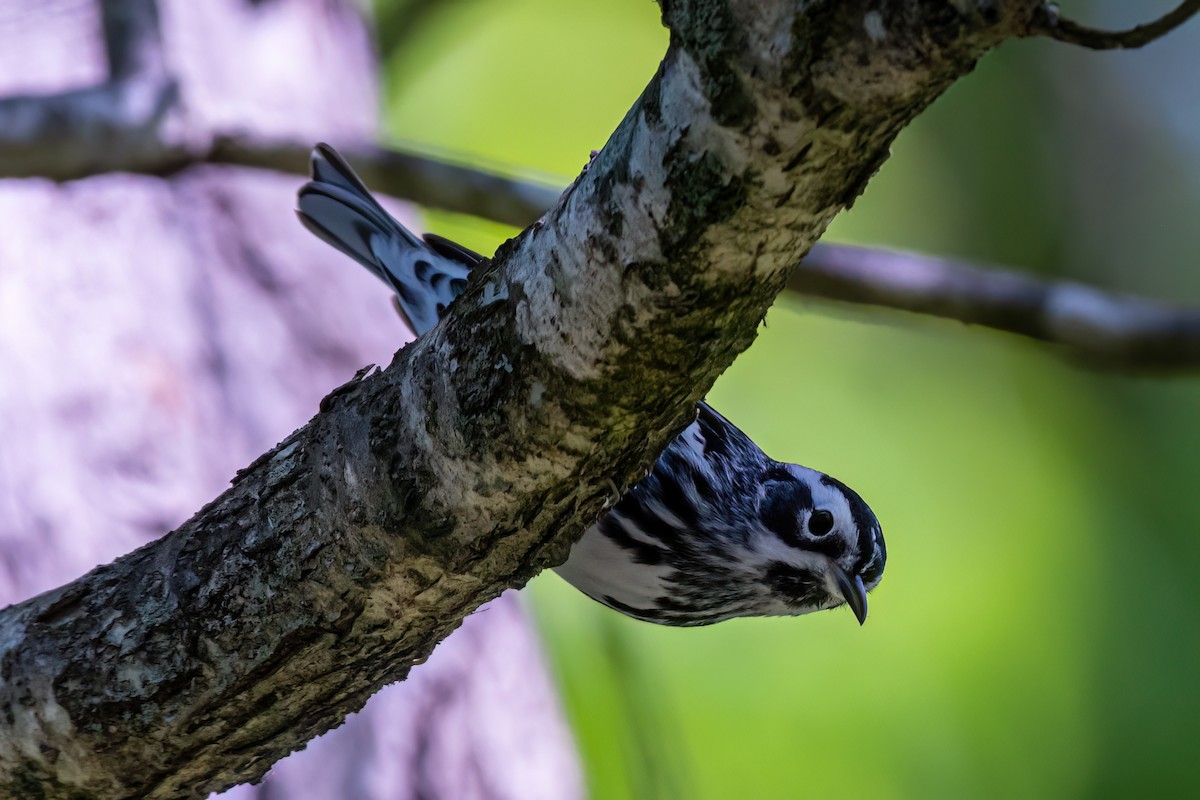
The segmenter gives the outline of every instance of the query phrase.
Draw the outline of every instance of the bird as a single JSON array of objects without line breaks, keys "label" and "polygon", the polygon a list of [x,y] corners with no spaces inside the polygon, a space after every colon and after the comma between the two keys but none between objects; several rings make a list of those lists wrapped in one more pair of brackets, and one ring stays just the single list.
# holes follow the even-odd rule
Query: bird
[{"label": "bird", "polygon": [[[838,480],[814,469],[770,459],[751,439],[705,402],[700,402],[693,421],[672,440],[645,477],[636,483],[574,544],[566,561],[554,570],[583,593],[628,617],[669,626],[702,626],[742,617],[795,616],[846,605],[862,625],[868,613],[867,593],[881,582],[888,553],[879,520],[859,494]],[[336,149],[320,143],[311,151],[311,179],[298,190],[297,217],[313,234],[368,269],[393,290],[396,309],[417,337],[433,327],[464,288],[471,271],[487,259],[479,254],[435,234],[414,235],[386,211]]]}]

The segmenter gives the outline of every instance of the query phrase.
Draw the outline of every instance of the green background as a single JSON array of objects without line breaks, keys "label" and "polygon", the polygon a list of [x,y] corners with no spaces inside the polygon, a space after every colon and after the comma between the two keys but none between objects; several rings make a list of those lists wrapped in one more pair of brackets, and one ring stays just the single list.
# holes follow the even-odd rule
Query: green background
[{"label": "green background", "polygon": [[[1048,349],[1006,335],[891,312],[783,298],[771,312],[758,340],[720,380],[708,399],[774,456],[831,472],[869,498],[889,537],[889,569],[863,629],[845,609],[798,619],[742,620],[705,629],[673,630],[627,620],[593,603],[548,573],[526,591],[543,634],[596,798],[857,797],[895,798],[1124,797],[1193,790],[1200,781],[1200,670],[1197,466],[1199,381],[1099,374],[1070,366]],[[986,60],[899,138],[892,157],[854,210],[835,221],[828,239],[911,248],[1074,278],[1149,296],[1200,303],[1200,92],[1200,22],[1137,54],[1094,54],[1045,41],[1013,42]],[[604,142],[655,69],[667,40],[651,0],[458,2],[377,0],[387,106],[384,137],[566,184]],[[467,218],[429,213],[426,226],[488,253],[513,230]],[[1064,11],[1113,27],[1148,19],[1170,3],[1068,3]]]}]

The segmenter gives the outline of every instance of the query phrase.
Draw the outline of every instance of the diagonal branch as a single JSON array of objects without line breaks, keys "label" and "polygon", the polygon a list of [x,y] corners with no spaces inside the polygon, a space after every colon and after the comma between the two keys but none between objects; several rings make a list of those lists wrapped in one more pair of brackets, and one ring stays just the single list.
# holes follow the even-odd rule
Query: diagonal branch
[{"label": "diagonal branch", "polygon": [[[614,484],[626,487],[645,471],[718,375],[749,342],[796,260],[876,172],[898,132],[990,48],[1026,29],[1035,0],[1002,0],[972,12],[917,0],[880,5],[864,0],[681,0],[663,4],[672,43],[659,70],[607,145],[541,224],[507,244],[472,282],[444,322],[400,352],[389,367],[335,392],[315,419],[239,474],[231,488],[173,533],[60,589],[0,611],[0,796],[190,798],[261,776],[273,761],[338,723],[384,683],[400,679],[477,605],[563,559],[570,544],[602,511]],[[888,34],[881,42],[861,22],[869,10]]]},{"label": "diagonal branch", "polygon": [[1058,7],[1052,3],[1043,4],[1038,10],[1027,33],[1030,36],[1043,36],[1067,43],[1095,50],[1134,49],[1142,47],[1164,36],[1181,25],[1200,11],[1200,0],[1184,0],[1177,8],[1155,20],[1124,31],[1106,31],[1090,28],[1061,17]]}]

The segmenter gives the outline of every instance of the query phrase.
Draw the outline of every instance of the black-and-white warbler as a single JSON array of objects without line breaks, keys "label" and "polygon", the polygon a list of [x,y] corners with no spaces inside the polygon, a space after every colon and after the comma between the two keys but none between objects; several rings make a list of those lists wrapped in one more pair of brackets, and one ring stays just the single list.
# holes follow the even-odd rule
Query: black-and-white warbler
[{"label": "black-and-white warbler", "polygon": [[[833,478],[808,468],[771,460],[749,438],[703,402],[694,421],[669,446],[648,474],[576,543],[557,573],[595,600],[632,617],[661,624],[684,626],[704,625],[742,616],[797,615],[848,604],[861,624],[867,615],[867,592],[879,583],[887,560],[884,539],[877,518],[858,494]],[[311,232],[371,270],[395,291],[397,308],[417,336],[430,329],[465,285],[469,272],[485,258],[438,236],[416,237],[386,212],[342,158],[328,145],[318,145],[312,153],[312,180],[299,190],[297,215]]]}]

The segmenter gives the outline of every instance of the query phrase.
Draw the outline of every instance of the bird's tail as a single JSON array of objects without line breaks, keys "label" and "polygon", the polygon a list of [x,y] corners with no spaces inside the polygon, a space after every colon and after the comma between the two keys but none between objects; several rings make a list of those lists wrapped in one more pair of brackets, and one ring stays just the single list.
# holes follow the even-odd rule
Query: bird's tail
[{"label": "bird's tail", "polygon": [[342,157],[330,145],[318,144],[311,155],[311,180],[299,189],[297,214],[301,222],[319,238],[357,261],[390,286],[396,292],[398,309],[413,332],[419,335],[432,328],[451,301],[464,289],[469,270],[484,259],[480,255],[441,238],[428,235],[420,239],[405,228],[382,207]]}]

